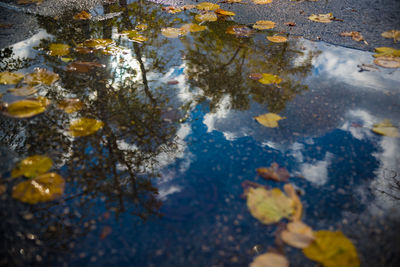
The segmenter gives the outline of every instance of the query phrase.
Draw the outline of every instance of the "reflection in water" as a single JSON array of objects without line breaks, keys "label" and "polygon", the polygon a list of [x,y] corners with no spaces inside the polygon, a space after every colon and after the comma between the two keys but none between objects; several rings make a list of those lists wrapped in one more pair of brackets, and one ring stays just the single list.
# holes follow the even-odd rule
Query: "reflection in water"
[{"label": "reflection in water", "polygon": [[[122,14],[103,20],[72,21],[73,11],[60,18],[38,17],[39,23],[45,31],[13,47],[15,56],[12,50],[2,50],[1,62],[3,70],[30,72],[37,66],[49,68],[60,75],[60,81],[51,86],[40,85],[38,94],[52,100],[53,104],[44,114],[28,119],[19,120],[1,116],[0,157],[10,163],[1,165],[1,172],[8,189],[1,197],[1,234],[4,238],[1,265],[15,265],[64,262],[86,265],[101,258],[102,264],[173,265],[210,263],[215,264],[247,265],[253,256],[249,249],[259,242],[269,246],[272,242],[274,228],[266,228],[250,217],[240,197],[242,180],[253,179],[255,168],[275,162],[287,167],[299,186],[307,192],[302,199],[309,210],[306,217],[311,226],[325,229],[370,206],[387,204],[386,198],[390,195],[397,197],[391,182],[386,179],[387,170],[398,172],[397,142],[388,138],[379,139],[369,131],[371,125],[383,118],[389,118],[398,125],[398,92],[390,88],[398,82],[391,73],[369,75],[347,71],[361,54],[364,60],[366,53],[314,44],[300,39],[281,44],[266,43],[261,33],[249,38],[239,38],[226,32],[234,22],[220,18],[217,23],[206,23],[208,30],[169,40],[161,35],[161,29],[194,22],[194,14],[189,12],[173,15],[162,12],[159,6],[140,1],[129,3],[123,0],[97,7],[96,12]],[[66,194],[60,200],[33,206],[23,205],[10,197],[11,187],[23,179],[9,180],[9,173],[16,161],[35,154],[47,154],[55,163],[53,169],[67,180]],[[65,43],[75,47],[86,39],[109,38],[123,49],[113,55],[104,55],[99,52],[80,54],[73,50],[63,61],[46,53],[51,43]],[[90,117],[104,122],[104,127],[94,135],[73,139],[67,132],[70,122],[79,117]],[[268,112],[279,113],[286,118],[276,130],[256,124],[253,117]],[[85,105],[78,113],[67,114],[56,108],[56,103],[66,98],[79,98]],[[149,39],[143,43],[133,42],[118,34],[125,30],[132,30],[141,23],[149,27],[141,33]],[[254,73],[272,73],[284,79],[279,85],[264,85],[248,77]],[[67,71],[66,66],[73,60],[104,64],[85,73]],[[3,102],[10,102],[17,98],[5,92],[11,87],[2,84]],[[373,195],[364,192],[365,183],[378,188]],[[305,259],[292,255],[300,264],[306,265]],[[386,191],[385,197],[377,196],[380,191]],[[360,83],[367,80],[368,84],[363,88]],[[385,109],[376,100],[387,105]],[[387,91],[383,95],[378,87]]]}]

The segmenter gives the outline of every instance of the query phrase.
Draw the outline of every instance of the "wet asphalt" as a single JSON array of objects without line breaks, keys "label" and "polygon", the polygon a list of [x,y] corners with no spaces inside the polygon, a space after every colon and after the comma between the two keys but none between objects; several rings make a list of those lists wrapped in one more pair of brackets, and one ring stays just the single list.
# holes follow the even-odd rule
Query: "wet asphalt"
[{"label": "wet asphalt", "polygon": [[[270,20],[276,22],[275,31],[295,36],[301,36],[309,40],[322,41],[332,44],[369,51],[373,51],[375,47],[387,46],[400,49],[400,42],[395,43],[392,39],[386,39],[381,36],[382,32],[394,29],[400,30],[400,0],[321,0],[317,1],[307,0],[292,1],[288,0],[273,0],[271,4],[261,5],[255,5],[249,0],[243,0],[242,3],[229,4],[220,2],[221,8],[235,12],[234,20],[239,24],[245,24],[250,25],[258,20]],[[49,16],[53,17],[60,16],[67,11],[78,11],[86,9],[90,9],[103,2],[109,2],[115,0],[43,0],[43,4],[18,5],[16,0],[0,0],[0,49],[28,38],[39,31],[39,27],[36,21],[36,16]],[[311,14],[323,14],[331,12],[338,20],[328,23],[320,23],[307,20]],[[174,5],[195,4],[203,1],[177,0],[152,0],[163,5]],[[366,42],[358,42],[349,37],[343,37],[339,34],[345,31],[360,31]],[[285,22],[295,22],[296,26],[286,26]],[[216,4],[215,0],[209,0]]]}]

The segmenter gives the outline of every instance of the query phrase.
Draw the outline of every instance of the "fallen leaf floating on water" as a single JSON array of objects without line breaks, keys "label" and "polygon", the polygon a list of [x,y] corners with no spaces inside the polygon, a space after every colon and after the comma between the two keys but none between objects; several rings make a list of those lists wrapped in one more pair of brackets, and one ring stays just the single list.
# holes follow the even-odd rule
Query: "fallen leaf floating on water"
[{"label": "fallen leaf floating on water", "polygon": [[34,4],[39,5],[44,1],[42,0],[17,0],[17,4]]},{"label": "fallen leaf floating on water", "polygon": [[86,11],[84,10],[80,12],[73,16],[73,19],[76,20],[87,20],[92,18],[92,15]]},{"label": "fallen leaf floating on water", "polygon": [[302,204],[292,184],[285,184],[284,186],[284,190],[287,195],[293,200],[294,206],[293,204],[294,212],[292,217],[292,221],[300,221],[302,216],[303,208]]},{"label": "fallen leaf floating on water", "polygon": [[372,56],[376,57],[400,57],[400,50],[389,47],[377,47],[379,48],[375,48],[375,52],[377,53]]},{"label": "fallen leaf floating on water", "polygon": [[385,38],[389,38],[394,40],[394,42],[400,41],[400,31],[398,30],[392,30],[384,32],[380,35]]},{"label": "fallen leaf floating on water", "polygon": [[61,196],[64,192],[65,182],[63,178],[59,175],[55,173],[46,173],[29,180],[20,183],[13,187],[12,192],[12,198],[16,199],[25,203],[34,204],[41,202],[46,202],[51,201]]},{"label": "fallen leaf floating on water", "polygon": [[36,93],[37,92],[37,88],[33,86],[27,85],[24,86],[10,89],[7,91],[16,96],[28,96]]},{"label": "fallen leaf floating on water", "polygon": [[266,114],[265,114],[254,117],[259,123],[266,127],[273,128],[274,128],[278,127],[278,121],[281,120],[286,119],[286,117],[282,117],[277,114],[273,113],[268,113]]},{"label": "fallen leaf floating on water", "polygon": [[273,2],[273,0],[253,0],[251,1],[255,4],[268,4]]},{"label": "fallen leaf floating on water", "polygon": [[242,25],[236,25],[229,27],[226,31],[226,33],[234,35],[237,37],[241,38],[242,37],[246,38],[251,36],[254,32],[252,29],[246,26]]},{"label": "fallen leaf floating on water", "polygon": [[262,78],[259,80],[258,81],[263,84],[277,84],[281,83],[282,79],[279,76],[267,73],[262,73]]},{"label": "fallen leaf floating on water", "polygon": [[205,26],[200,25],[192,23],[188,23],[190,24],[186,24],[180,27],[182,28],[179,28],[183,31],[188,32],[197,32],[202,31],[207,29],[207,27]]},{"label": "fallen leaf floating on water", "polygon": [[184,10],[188,10],[196,8],[196,7],[197,6],[193,5],[187,4],[189,5],[184,5],[180,7]]},{"label": "fallen leaf floating on water", "polygon": [[139,24],[135,26],[135,30],[139,31],[143,31],[147,29],[149,27],[145,24]]},{"label": "fallen leaf floating on water", "polygon": [[294,201],[283,193],[280,189],[276,188],[269,190],[262,187],[256,188],[249,188],[246,193],[247,199],[247,206],[252,216],[260,221],[265,224],[271,224],[279,222],[283,218],[291,219],[294,212]]},{"label": "fallen leaf floating on water", "polygon": [[372,131],[377,134],[392,137],[399,137],[399,132],[397,128],[398,127],[393,126],[390,120],[386,119],[381,122],[373,125]]},{"label": "fallen leaf floating on water", "polygon": [[308,19],[316,22],[327,23],[333,22],[331,21],[335,19],[332,13],[328,13],[326,14],[317,14],[319,15],[312,14],[312,15],[308,17]]},{"label": "fallen leaf floating on water", "polygon": [[359,41],[363,41],[367,44],[364,39],[360,32],[357,32],[354,31],[350,32],[344,32],[340,33],[340,36],[347,37],[352,37],[353,40],[359,42]]},{"label": "fallen leaf floating on water", "polygon": [[77,46],[77,48],[83,48],[100,49],[104,49],[108,46],[111,45],[115,45],[115,43],[113,40],[109,39],[90,39],[86,40]]},{"label": "fallen leaf floating on water", "polygon": [[70,98],[72,99],[65,99],[58,103],[57,107],[60,109],[64,110],[66,113],[70,114],[78,111],[82,109],[83,105],[83,102],[78,99],[74,98]]},{"label": "fallen leaf floating on water", "polygon": [[264,167],[256,169],[257,173],[262,177],[267,180],[273,180],[277,182],[286,182],[290,176],[289,172],[284,168],[279,168],[279,165],[276,163],[272,163],[269,169]]},{"label": "fallen leaf floating on water", "polygon": [[12,170],[11,175],[12,179],[20,176],[24,176],[28,178],[33,178],[39,175],[46,173],[51,168],[53,164],[52,160],[48,157],[43,155],[35,155],[26,158],[19,162],[16,167]]},{"label": "fallen leaf floating on water", "polygon": [[256,257],[252,263],[251,262],[250,267],[289,267],[289,262],[286,258],[286,257],[280,254],[272,252],[267,252]]},{"label": "fallen leaf floating on water", "polygon": [[125,50],[124,48],[117,46],[108,46],[108,47],[102,50],[101,51],[102,54],[107,55],[116,55],[124,52]]},{"label": "fallen leaf floating on water", "polygon": [[377,57],[373,62],[377,65],[386,68],[400,68],[400,57]]},{"label": "fallen leaf floating on water", "polygon": [[186,35],[188,33],[180,28],[166,27],[168,28],[162,28],[161,31],[162,35],[163,35],[168,38],[176,38],[180,36]]},{"label": "fallen leaf floating on water", "polygon": [[253,80],[259,80],[263,78],[263,77],[262,73],[251,73],[250,75],[249,73],[249,78]]},{"label": "fallen leaf floating on water", "polygon": [[217,4],[215,4],[208,2],[203,2],[199,4],[196,7],[198,10],[211,11],[219,9],[221,7]]},{"label": "fallen leaf floating on water", "polygon": [[57,81],[59,79],[59,75],[53,72],[40,68],[36,68],[33,73],[26,75],[24,79],[24,83],[31,85],[35,85],[40,84],[50,85]]},{"label": "fallen leaf floating on water", "polygon": [[310,259],[316,261],[321,264],[325,267],[334,267],[341,266],[352,267],[356,267],[360,266],[360,262],[357,253],[356,249],[352,243],[343,233],[339,231],[335,232],[323,230],[315,232],[315,240],[307,247],[303,249],[304,255]]},{"label": "fallen leaf floating on water", "polygon": [[52,56],[65,56],[69,54],[69,52],[70,46],[66,44],[56,43],[52,43],[54,44],[50,44],[49,49],[49,55]]},{"label": "fallen leaf floating on water", "polygon": [[234,12],[228,11],[222,9],[218,9],[214,11],[216,12],[215,13],[219,14],[217,15],[228,16],[235,16],[236,14]]},{"label": "fallen leaf floating on water", "polygon": [[267,29],[271,29],[275,27],[276,23],[272,21],[264,20],[258,20],[260,21],[256,21],[256,22],[253,26],[254,29],[263,30]]},{"label": "fallen leaf floating on water", "polygon": [[126,30],[121,32],[121,35],[125,35],[131,40],[138,43],[142,43],[148,40],[148,38],[141,35],[135,30]]},{"label": "fallen leaf floating on water", "polygon": [[183,11],[180,7],[170,6],[166,7],[162,7],[162,10],[168,12],[168,13],[173,14],[178,13]]},{"label": "fallen leaf floating on water", "polygon": [[281,36],[268,36],[266,37],[270,42],[279,43],[287,42],[288,38],[287,40],[287,37]]},{"label": "fallen leaf floating on water", "polygon": [[289,222],[287,225],[287,229],[282,231],[280,235],[283,241],[289,245],[298,248],[305,248],[309,246],[313,241],[315,238],[313,230],[308,226],[302,222],[300,221],[296,221],[294,222]]},{"label": "fallen leaf floating on water", "polygon": [[19,118],[28,118],[39,114],[44,112],[51,101],[46,98],[42,97],[37,97],[39,98],[35,99],[29,100],[31,99],[17,101],[12,103],[8,105],[6,114],[12,117]]},{"label": "fallen leaf floating on water", "polygon": [[70,123],[69,132],[70,135],[76,137],[88,136],[96,132],[104,126],[104,123],[98,120],[90,118],[83,117],[75,120]]},{"label": "fallen leaf floating on water", "polygon": [[212,22],[217,21],[218,17],[217,16],[214,12],[207,12],[203,14],[197,14],[195,17],[196,20],[200,22],[208,22],[206,21]]},{"label": "fallen leaf floating on water", "polygon": [[6,71],[7,72],[1,72],[0,75],[0,84],[15,84],[19,83],[22,79],[23,77],[24,79],[24,74],[14,72],[10,72]]},{"label": "fallen leaf floating on water", "polygon": [[73,72],[86,73],[90,71],[95,68],[98,68],[105,67],[105,65],[99,63],[93,62],[86,62],[80,61],[76,61],[71,63],[66,67],[67,71]]},{"label": "fallen leaf floating on water", "polygon": [[242,0],[222,0],[224,1],[220,1],[220,3],[231,3],[229,4],[237,3],[241,3]]}]

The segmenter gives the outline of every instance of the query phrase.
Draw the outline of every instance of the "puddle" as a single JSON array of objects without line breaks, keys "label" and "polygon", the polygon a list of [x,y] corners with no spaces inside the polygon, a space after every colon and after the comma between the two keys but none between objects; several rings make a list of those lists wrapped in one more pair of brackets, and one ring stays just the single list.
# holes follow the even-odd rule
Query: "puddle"
[{"label": "puddle", "polygon": [[[375,135],[371,130],[374,124],[388,118],[394,125],[400,125],[400,73],[398,69],[370,68],[361,72],[357,65],[372,64],[372,53],[344,48],[294,37],[285,43],[271,43],[264,37],[276,34],[271,31],[259,31],[248,37],[226,33],[236,24],[232,19],[220,17],[216,22],[201,23],[208,29],[176,38],[167,38],[161,34],[161,29],[195,22],[195,10],[168,15],[158,4],[122,1],[91,10],[92,15],[107,19],[91,21],[73,21],[73,12],[57,19],[37,17],[42,30],[30,38],[1,51],[0,68],[27,74],[39,66],[59,74],[59,80],[51,85],[40,85],[35,96],[45,96],[53,102],[43,113],[28,119],[17,119],[4,115],[0,117],[1,184],[7,187],[1,197],[2,265],[53,265],[92,266],[97,265],[174,266],[242,266],[249,265],[255,256],[273,247],[277,225],[264,225],[251,216],[242,197],[242,185],[246,180],[282,189],[283,184],[264,180],[255,173],[258,167],[268,167],[275,162],[289,171],[291,183],[298,189],[304,210],[303,220],[314,229],[340,230],[354,242],[363,266],[394,266],[399,262],[398,231],[400,190],[399,185],[399,139]],[[66,179],[64,196],[54,201],[33,205],[25,204],[12,198],[12,187],[25,178],[10,179],[11,171],[17,162],[31,155],[48,155],[54,162],[52,170]],[[97,51],[89,54],[80,54],[72,49],[87,39],[111,38],[119,48],[110,56]],[[84,137],[72,137],[68,131],[71,121],[82,117],[96,118],[105,124],[99,131]],[[285,245],[284,251],[292,266],[314,266],[299,250]],[[68,115],[55,104],[67,98],[78,98],[84,103],[82,110]],[[269,112],[285,117],[276,129],[258,124],[254,117]],[[142,43],[133,42],[118,33],[141,24],[148,25],[140,34],[149,39]],[[279,85],[266,85],[248,77],[255,73],[271,73],[283,78]],[[96,62],[100,64],[86,72],[67,71],[67,66],[74,61]],[[72,46],[67,56],[49,56],[50,43],[63,43]],[[6,104],[25,97],[12,95],[8,90],[14,85],[1,85],[2,101]]]}]

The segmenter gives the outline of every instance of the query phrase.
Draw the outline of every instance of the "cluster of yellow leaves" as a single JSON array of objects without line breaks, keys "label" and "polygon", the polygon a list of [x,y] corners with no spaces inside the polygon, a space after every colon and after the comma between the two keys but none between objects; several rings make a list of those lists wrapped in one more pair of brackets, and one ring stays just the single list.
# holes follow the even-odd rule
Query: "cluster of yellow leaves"
[{"label": "cluster of yellow leaves", "polygon": [[380,47],[375,49],[376,54],[374,56],[376,59],[374,61],[375,64],[386,68],[399,68],[400,66],[400,50],[388,47]]}]

